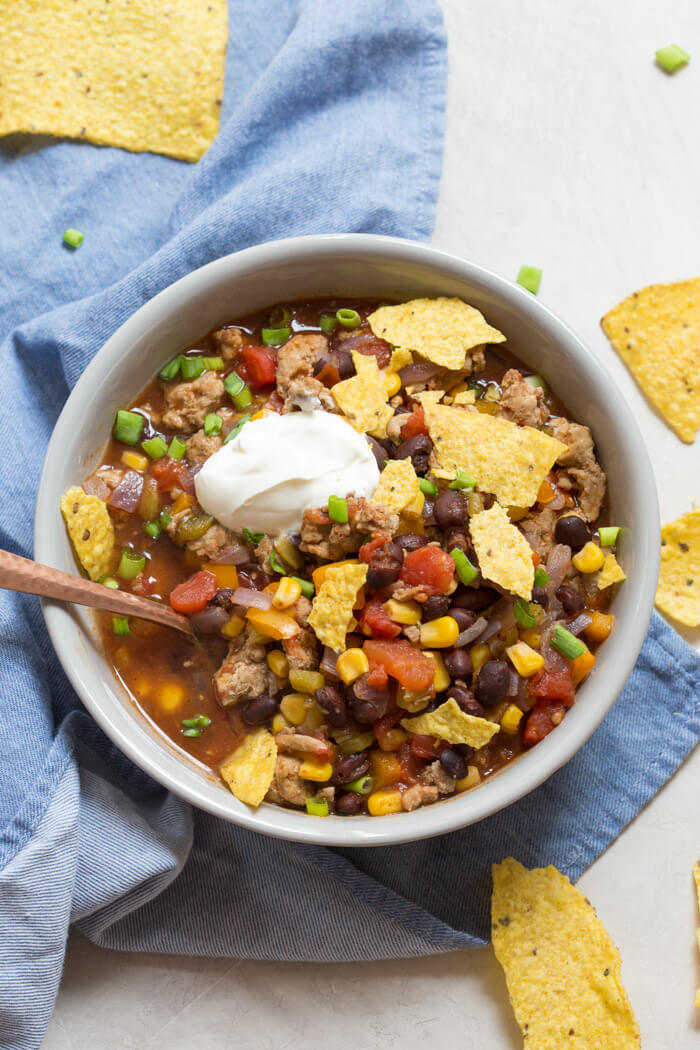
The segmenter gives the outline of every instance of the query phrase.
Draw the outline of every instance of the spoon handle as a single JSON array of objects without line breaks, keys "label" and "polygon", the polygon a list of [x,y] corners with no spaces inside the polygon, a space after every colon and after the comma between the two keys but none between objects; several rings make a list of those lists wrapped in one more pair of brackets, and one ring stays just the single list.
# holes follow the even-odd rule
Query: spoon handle
[{"label": "spoon handle", "polygon": [[0,549],[0,588],[33,594],[62,601],[74,603],[123,615],[133,616],[165,625],[192,636],[192,630],[188,619],[161,603],[128,593],[106,587],[102,584],[63,572]]}]

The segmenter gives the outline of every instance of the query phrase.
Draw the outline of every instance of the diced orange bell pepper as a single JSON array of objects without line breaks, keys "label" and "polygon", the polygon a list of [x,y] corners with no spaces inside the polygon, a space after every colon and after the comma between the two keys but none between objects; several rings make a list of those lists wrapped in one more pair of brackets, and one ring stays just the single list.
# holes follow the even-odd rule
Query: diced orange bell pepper
[{"label": "diced orange bell pepper", "polygon": [[370,775],[372,776],[374,789],[395,784],[401,778],[401,767],[398,757],[395,752],[385,752],[373,749],[370,753]]},{"label": "diced orange bell pepper", "polygon": [[571,662],[571,668],[574,685],[578,685],[587,675],[591,670],[595,663],[595,656],[588,650],[582,654]]},{"label": "diced orange bell pepper", "polygon": [[264,610],[256,608],[249,608],[246,614],[247,619],[259,633],[267,637],[277,640],[287,639],[296,636],[300,631],[299,624],[289,615],[274,609]]},{"label": "diced orange bell pepper", "polygon": [[316,592],[318,592],[324,580],[329,569],[349,565],[354,565],[359,563],[359,559],[350,559],[320,566],[312,572],[312,577]]},{"label": "diced orange bell pepper", "polygon": [[545,477],[540,486],[537,495],[537,502],[544,505],[549,503],[555,498],[555,492],[553,487],[549,480]]},{"label": "diced orange bell pepper", "polygon": [[235,565],[227,564],[220,564],[208,563],[205,569],[216,577],[219,588],[224,589],[236,589],[238,586],[238,573]]},{"label": "diced orange bell pepper", "polygon": [[614,621],[614,614],[605,614],[598,611],[591,611],[592,620],[591,623],[585,630],[585,635],[589,642],[594,643],[600,643],[608,637],[612,629]]}]

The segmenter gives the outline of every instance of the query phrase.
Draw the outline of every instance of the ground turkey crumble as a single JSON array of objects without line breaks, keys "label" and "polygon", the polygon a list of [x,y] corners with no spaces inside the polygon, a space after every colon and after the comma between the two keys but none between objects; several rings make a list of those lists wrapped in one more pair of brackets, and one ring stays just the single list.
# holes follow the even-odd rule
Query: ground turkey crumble
[{"label": "ground turkey crumble", "polygon": [[523,426],[530,426],[536,428],[542,426],[546,416],[546,409],[544,405],[544,395],[542,389],[531,386],[517,369],[511,369],[504,374],[501,381],[502,395],[500,401],[500,411],[504,418]]},{"label": "ground turkey crumble", "polygon": [[336,561],[358,552],[360,547],[369,539],[380,535],[389,537],[395,534],[399,525],[398,516],[382,505],[362,498],[347,497],[348,519],[346,525],[333,522],[324,508],[313,508],[305,511],[302,523],[300,549],[325,560]]},{"label": "ground turkey crumble", "polygon": [[578,490],[578,503],[584,517],[589,521],[595,520],[599,514],[606,490],[606,475],[596,460],[592,436],[588,427],[567,420],[562,417],[554,417],[549,424],[549,430],[555,438],[568,446],[568,451],[562,454],[557,461],[565,470],[558,472],[558,486],[563,489],[574,487]]},{"label": "ground turkey crumble", "polygon": [[225,706],[236,705],[245,700],[265,694],[274,694],[278,690],[276,678],[267,666],[265,645],[246,633],[230,642],[228,654],[214,677],[217,692],[220,702]]},{"label": "ground turkey crumble", "polygon": [[167,390],[165,396],[166,410],[163,416],[163,424],[167,427],[183,432],[193,431],[202,425],[206,414],[215,410],[222,402],[225,391],[223,380],[214,372],[208,371],[195,380],[181,383]]}]

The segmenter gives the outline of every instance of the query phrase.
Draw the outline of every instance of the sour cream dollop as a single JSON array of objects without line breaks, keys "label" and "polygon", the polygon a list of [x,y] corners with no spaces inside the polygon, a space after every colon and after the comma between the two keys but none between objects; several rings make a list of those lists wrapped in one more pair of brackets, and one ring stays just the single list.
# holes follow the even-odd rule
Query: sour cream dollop
[{"label": "sour cream dollop", "polygon": [[208,458],[195,478],[196,496],[203,509],[231,530],[240,531],[245,528],[273,535],[298,530],[306,508],[326,505],[329,495],[369,497],[379,481],[379,472],[375,458],[364,435],[357,432],[342,417],[323,411],[302,411],[283,415],[271,414],[244,426],[239,435]]}]

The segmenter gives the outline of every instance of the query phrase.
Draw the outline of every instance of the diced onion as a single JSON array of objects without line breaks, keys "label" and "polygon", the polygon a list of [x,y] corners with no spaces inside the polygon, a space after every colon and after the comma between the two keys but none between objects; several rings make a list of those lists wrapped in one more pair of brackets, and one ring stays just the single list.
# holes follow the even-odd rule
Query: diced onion
[{"label": "diced onion", "polygon": [[327,677],[339,680],[337,672],[337,666],[338,654],[327,645],[324,649],[324,654],[320,664],[320,671]]},{"label": "diced onion", "polygon": [[571,622],[566,625],[566,629],[572,634],[576,636],[580,635],[592,622],[592,617],[590,613],[586,612],[582,612]]},{"label": "diced onion", "polygon": [[487,627],[487,620],[483,617],[479,617],[474,623],[459,634],[454,644],[454,647],[464,647],[477,639]]},{"label": "diced onion", "polygon": [[100,476],[98,471],[88,477],[83,483],[83,489],[86,494],[96,496],[103,501],[107,501],[110,495],[111,490],[104,480]]},{"label": "diced onion", "polygon": [[488,623],[487,627],[479,638],[479,643],[483,644],[501,631],[503,626],[501,616],[492,616]]},{"label": "diced onion", "polygon": [[550,578],[546,587],[547,593],[551,596],[561,584],[570,566],[571,554],[571,549],[568,545],[560,544],[556,544],[549,553],[546,564],[546,570]]},{"label": "diced onion", "polygon": [[189,619],[192,626],[197,632],[204,634],[209,634],[218,633],[223,626],[227,623],[231,615],[225,608],[218,606],[209,606],[204,609],[196,613],[190,615]]},{"label": "diced onion", "polygon": [[272,594],[268,591],[258,591],[254,589],[240,587],[235,589],[231,598],[232,602],[245,608],[257,608],[263,610],[269,610],[272,605]]},{"label": "diced onion", "polygon": [[428,362],[421,362],[408,365],[398,372],[403,386],[427,381],[440,372],[441,366]]},{"label": "diced onion", "polygon": [[509,671],[509,683],[505,696],[516,696],[518,693],[519,683],[520,677],[515,670],[511,668]]},{"label": "diced onion", "polygon": [[221,564],[240,565],[248,561],[250,557],[249,549],[244,545],[239,543],[233,543],[223,548],[217,556],[213,560],[215,564]]},{"label": "diced onion", "polygon": [[135,471],[129,470],[111,494],[108,500],[109,506],[131,513],[135,511],[139,504],[144,481],[144,477]]}]

